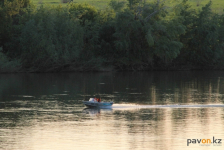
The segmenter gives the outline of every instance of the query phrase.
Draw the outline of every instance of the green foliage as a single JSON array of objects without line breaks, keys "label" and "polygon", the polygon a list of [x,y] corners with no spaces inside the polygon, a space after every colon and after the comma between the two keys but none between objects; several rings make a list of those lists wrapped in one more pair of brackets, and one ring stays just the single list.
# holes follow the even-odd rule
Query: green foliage
[{"label": "green foliage", "polygon": [[130,8],[140,3],[142,1],[140,0],[128,0],[128,5]]},{"label": "green foliage", "polygon": [[149,47],[154,46],[154,39],[150,30],[148,30],[148,32],[146,34],[146,39],[148,43],[148,45],[151,46]]},{"label": "green foliage", "polygon": [[30,2],[30,0],[15,0],[11,1],[6,0],[2,1],[1,0],[0,7],[0,43],[0,47],[2,46],[4,49],[4,51],[8,51],[6,47],[5,46],[5,42],[6,44],[8,40],[9,42],[14,36],[14,31],[18,32],[17,31],[17,29],[12,26],[15,25],[19,25],[18,18],[23,15],[27,12],[27,8],[31,5]]},{"label": "green foliage", "polygon": [[86,3],[82,4],[76,3],[71,3],[67,6],[69,6],[69,12],[72,19],[78,19],[80,21],[81,25],[85,25],[86,22],[90,22],[95,21],[95,20],[97,16],[98,12],[96,8]]},{"label": "green foliage", "polygon": [[148,57],[147,51],[147,47],[149,47],[145,44],[147,43],[145,36],[145,30],[144,26],[139,20],[135,20],[135,16],[128,9],[123,12],[118,13],[115,22],[115,33],[112,35],[114,36],[116,40],[114,42],[115,50],[113,55],[118,61],[114,63],[120,68],[125,69],[125,67],[132,68],[134,67],[135,69],[139,67],[141,68],[144,63],[147,62],[147,59],[144,60],[145,57]]},{"label": "green foliage", "polygon": [[13,38],[13,40],[7,43],[8,47],[12,49],[7,54],[12,57],[17,57],[21,59],[24,67],[29,68],[33,71],[38,70],[45,70],[51,67],[56,66],[62,66],[69,63],[77,61],[82,48],[83,42],[83,31],[81,27],[78,22],[70,19],[69,12],[65,9],[61,7],[53,8],[41,7],[37,9],[35,14],[26,22],[21,31],[19,38]]},{"label": "green foliage", "polygon": [[154,25],[154,38],[158,40],[155,41],[154,52],[156,56],[157,56],[166,63],[171,61],[178,56],[182,47],[183,46],[181,42],[178,41],[178,36],[184,33],[184,28],[181,24],[175,23],[177,22],[170,20],[172,21],[166,22],[159,22],[155,24]]},{"label": "green foliage", "polygon": [[61,5],[48,7],[43,5],[37,8],[31,5],[28,0],[13,0],[0,3],[0,18],[2,23],[0,25],[0,70],[6,72],[23,70],[30,71],[58,71],[63,70],[67,67],[73,70],[97,70],[103,66],[112,66],[122,70],[142,70],[157,67],[171,66],[175,64],[185,64],[205,66],[216,66],[224,64],[224,55],[223,51],[224,45],[224,16],[211,12],[211,1],[199,11],[192,9],[187,0],[184,0],[179,4],[171,8],[167,8],[164,1],[156,1],[149,3],[144,3],[138,0],[134,0],[129,1],[129,7],[124,7],[125,3],[114,0],[110,1],[109,6],[104,10],[98,10],[94,7],[88,4],[69,3],[66,7]]},{"label": "green foliage", "polygon": [[181,5],[181,9],[180,14],[183,18],[183,25],[185,25],[187,29],[185,35],[181,36],[180,41],[184,43],[184,50],[182,54],[181,55],[182,60],[191,62],[192,64],[201,65],[207,65],[209,66],[214,65],[220,62],[220,60],[223,56],[223,51],[222,44],[220,40],[220,31],[221,29],[219,24],[219,20],[220,16],[216,14],[214,14],[211,10],[211,1],[206,5],[198,13],[190,8],[191,7],[187,4],[187,0],[184,0]]},{"label": "green foliage", "polygon": [[5,72],[16,72],[20,71],[21,67],[21,65],[20,61],[15,59],[16,60],[9,60],[5,54],[0,51],[0,73]]},{"label": "green foliage", "polygon": [[[22,58],[27,62],[25,63],[32,66],[43,67],[45,68],[50,66],[57,65],[62,65],[76,61],[78,57],[82,47],[83,41],[83,33],[82,29],[77,22],[69,19],[69,15],[68,11],[64,10],[63,8],[53,9],[42,8],[41,7],[37,12],[35,17],[34,15],[34,19],[27,22],[22,32],[20,40],[20,45],[22,53]],[[41,18],[38,17],[41,16]]]},{"label": "green foliage", "polygon": [[127,2],[123,1],[120,2],[116,0],[112,0],[109,2],[109,6],[115,11],[118,12],[122,10],[125,6],[125,3]]}]

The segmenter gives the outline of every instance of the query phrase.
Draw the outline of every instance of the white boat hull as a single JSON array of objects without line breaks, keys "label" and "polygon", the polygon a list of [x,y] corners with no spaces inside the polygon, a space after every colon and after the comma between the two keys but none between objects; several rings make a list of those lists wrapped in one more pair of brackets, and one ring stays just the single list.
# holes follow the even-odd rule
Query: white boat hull
[{"label": "white boat hull", "polygon": [[105,107],[109,107],[113,105],[113,102],[102,102],[88,101],[83,101],[83,104],[87,106],[88,107],[102,107],[100,108]]}]

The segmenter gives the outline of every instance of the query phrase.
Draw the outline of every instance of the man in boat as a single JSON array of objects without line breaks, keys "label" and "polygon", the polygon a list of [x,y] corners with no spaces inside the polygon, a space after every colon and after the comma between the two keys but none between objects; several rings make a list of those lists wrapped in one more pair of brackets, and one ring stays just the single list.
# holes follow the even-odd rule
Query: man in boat
[{"label": "man in boat", "polygon": [[94,99],[98,102],[101,102],[101,99],[100,98],[96,98]]},{"label": "man in boat", "polygon": [[94,100],[94,101],[101,102],[101,98],[99,94],[96,94]]}]

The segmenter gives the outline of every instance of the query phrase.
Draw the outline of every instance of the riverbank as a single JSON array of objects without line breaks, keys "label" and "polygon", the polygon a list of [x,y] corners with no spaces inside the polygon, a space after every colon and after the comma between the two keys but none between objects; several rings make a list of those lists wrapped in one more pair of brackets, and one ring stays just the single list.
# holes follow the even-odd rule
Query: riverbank
[{"label": "riverbank", "polygon": [[8,68],[0,68],[0,74],[3,73],[56,73],[83,72],[132,72],[151,71],[186,71],[205,70],[209,70],[213,71],[218,70],[224,70],[224,66],[218,66],[220,67],[214,66],[194,66],[190,65],[174,66],[169,66],[163,67],[165,66],[157,67],[144,67],[146,68],[141,67],[140,69],[138,68],[134,69],[136,68],[129,67],[131,68],[121,69],[120,68],[113,66],[95,67],[90,68],[92,67],[83,66],[71,65],[68,64],[68,65],[49,68],[45,70],[39,70],[25,69],[20,66]]},{"label": "riverbank", "polygon": [[[83,72],[88,71],[135,71],[158,70],[199,70],[222,69],[224,65],[224,16],[212,11],[212,2],[207,3],[201,10],[192,9],[188,0],[184,0],[173,7],[168,9],[164,1],[155,1],[147,3],[138,0],[133,3],[129,1],[128,5],[122,2],[112,0],[109,4],[107,10],[100,10],[89,4],[69,3],[66,7],[58,6],[42,6],[38,8],[31,4],[29,0],[21,1],[13,0],[13,2],[5,3],[0,3],[0,19],[2,23],[0,26],[0,72],[72,72],[79,71]],[[12,9],[12,4],[18,7]]]}]

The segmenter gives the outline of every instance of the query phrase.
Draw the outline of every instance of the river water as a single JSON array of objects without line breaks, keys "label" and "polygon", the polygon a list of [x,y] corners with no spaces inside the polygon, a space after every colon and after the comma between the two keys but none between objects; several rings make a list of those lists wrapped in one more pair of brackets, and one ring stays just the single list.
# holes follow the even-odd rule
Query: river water
[{"label": "river water", "polygon": [[[166,150],[195,149],[199,150],[216,149],[224,149],[224,71],[185,71],[161,72],[134,72],[94,73],[28,74],[0,74],[0,149],[5,150],[95,150],[134,150],[157,149]],[[103,101],[113,101],[114,105],[110,108],[98,109],[87,109],[81,102],[95,96],[96,94],[100,95]]]}]

